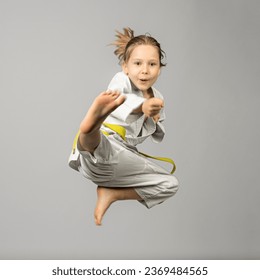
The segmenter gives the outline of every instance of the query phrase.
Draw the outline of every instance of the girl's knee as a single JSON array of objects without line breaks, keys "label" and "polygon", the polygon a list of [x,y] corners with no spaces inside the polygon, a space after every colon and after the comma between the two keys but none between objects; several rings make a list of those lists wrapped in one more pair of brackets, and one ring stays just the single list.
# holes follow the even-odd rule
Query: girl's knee
[{"label": "girl's knee", "polygon": [[176,177],[174,176],[169,176],[168,181],[168,190],[172,197],[178,190],[179,188],[179,183]]}]

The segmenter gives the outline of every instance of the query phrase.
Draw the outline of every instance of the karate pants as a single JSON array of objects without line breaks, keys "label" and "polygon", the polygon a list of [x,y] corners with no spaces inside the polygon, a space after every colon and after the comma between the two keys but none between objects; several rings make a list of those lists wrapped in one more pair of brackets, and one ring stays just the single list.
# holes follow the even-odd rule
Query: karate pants
[{"label": "karate pants", "polygon": [[79,143],[77,143],[77,148],[79,152],[79,156],[77,160],[77,169],[82,175],[94,183],[99,186],[116,188],[119,187],[133,187],[142,200],[140,202],[148,208],[152,207],[163,202],[177,192],[178,188],[178,181],[175,177],[153,161],[138,153],[137,149],[133,146],[129,145],[116,134],[110,135],[108,136],[101,133],[101,142],[92,154],[86,151],[81,151],[80,148]]}]

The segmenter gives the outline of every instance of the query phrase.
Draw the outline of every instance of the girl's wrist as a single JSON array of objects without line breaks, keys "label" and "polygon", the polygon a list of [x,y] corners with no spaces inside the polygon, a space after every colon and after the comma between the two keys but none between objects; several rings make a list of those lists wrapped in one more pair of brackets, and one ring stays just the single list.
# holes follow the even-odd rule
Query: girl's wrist
[{"label": "girl's wrist", "polygon": [[142,110],[143,102],[139,107],[133,110],[132,113],[137,114],[144,112]]}]

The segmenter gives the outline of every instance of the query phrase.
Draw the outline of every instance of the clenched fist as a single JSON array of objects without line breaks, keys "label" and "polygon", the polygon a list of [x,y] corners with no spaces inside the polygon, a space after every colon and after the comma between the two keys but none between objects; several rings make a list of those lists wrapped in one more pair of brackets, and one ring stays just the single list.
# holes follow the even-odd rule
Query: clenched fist
[{"label": "clenched fist", "polygon": [[162,99],[157,98],[153,97],[154,98],[150,98],[144,101],[142,105],[142,111],[145,115],[149,117],[153,117],[157,115],[159,115],[160,111],[164,106],[164,103]]}]

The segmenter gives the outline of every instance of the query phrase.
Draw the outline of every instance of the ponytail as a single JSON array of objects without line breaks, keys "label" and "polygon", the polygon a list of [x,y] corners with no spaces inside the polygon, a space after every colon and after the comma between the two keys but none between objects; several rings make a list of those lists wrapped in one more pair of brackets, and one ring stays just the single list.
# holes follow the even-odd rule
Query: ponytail
[{"label": "ponytail", "polygon": [[134,31],[128,27],[129,28],[123,28],[123,33],[116,31],[116,35],[115,35],[117,39],[111,44],[115,46],[116,46],[116,51],[115,49],[114,54],[118,57],[120,62],[122,62],[124,59],[126,47],[129,41],[133,38],[134,38]]}]

